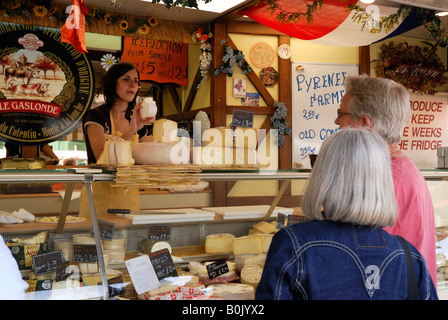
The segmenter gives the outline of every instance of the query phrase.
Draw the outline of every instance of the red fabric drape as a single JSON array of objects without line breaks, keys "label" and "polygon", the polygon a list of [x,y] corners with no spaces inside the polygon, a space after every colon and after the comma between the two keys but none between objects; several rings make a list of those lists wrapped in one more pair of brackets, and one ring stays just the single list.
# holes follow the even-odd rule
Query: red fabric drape
[{"label": "red fabric drape", "polygon": [[87,8],[83,0],[71,0],[72,4],[70,14],[67,19],[65,24],[61,29],[61,41],[67,43],[72,44],[77,51],[81,53],[86,53],[87,51],[85,44],[85,16],[87,13]]}]

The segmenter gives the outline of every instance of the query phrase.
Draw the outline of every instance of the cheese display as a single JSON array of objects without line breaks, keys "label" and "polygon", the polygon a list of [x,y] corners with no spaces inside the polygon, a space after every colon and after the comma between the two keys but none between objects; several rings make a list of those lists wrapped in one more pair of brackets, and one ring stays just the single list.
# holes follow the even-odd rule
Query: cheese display
[{"label": "cheese display", "polygon": [[171,121],[173,120],[163,119],[159,119],[154,122],[153,129],[153,135],[154,141],[163,142],[177,142],[177,131],[178,127],[177,122]]},{"label": "cheese display", "polygon": [[234,131],[234,148],[251,149],[257,149],[258,130],[251,128],[237,127]]},{"label": "cheese display", "polygon": [[233,133],[230,127],[226,126],[227,127],[218,127],[206,129],[203,133],[202,139],[203,139],[205,145],[211,147],[215,147],[222,148],[224,147],[233,148],[234,144],[233,139]]},{"label": "cheese display", "polygon": [[199,147],[194,147],[192,151],[192,163],[204,166],[219,167],[232,167],[234,159],[233,148],[225,147],[203,146]]},{"label": "cheese display", "polygon": [[262,243],[263,250],[263,254],[264,253],[268,252],[273,236],[273,234],[261,234],[257,233],[255,234],[250,234],[251,236],[255,236],[259,238]]},{"label": "cheese display", "polygon": [[134,165],[134,160],[132,156],[131,147],[131,141],[124,140],[119,138],[114,138],[110,136],[106,136],[107,140],[105,144],[104,149],[97,162],[97,164],[112,165]]},{"label": "cheese display", "polygon": [[260,239],[260,238],[256,236],[248,235],[249,236],[238,237],[240,238],[235,238],[233,241],[233,252],[235,255],[242,254],[259,254],[263,253],[263,244]]},{"label": "cheese display", "polygon": [[205,251],[207,254],[216,253],[229,253],[233,252],[233,241],[235,237],[234,235],[227,233],[222,233],[220,234],[211,234],[206,237],[205,242]]},{"label": "cheese display", "polygon": [[233,166],[256,166],[258,163],[258,154],[256,150],[247,148],[235,148],[233,151]]},{"label": "cheese display", "polygon": [[241,279],[241,283],[250,285],[254,287],[254,289],[256,289],[261,279],[262,274],[263,270],[261,267],[254,265],[250,265],[245,267],[241,270],[241,276],[240,274]]},{"label": "cheese display", "polygon": [[236,255],[235,258],[235,263],[237,272],[241,272],[242,269],[247,266],[258,266],[262,268],[263,268],[266,260],[267,254],[265,253],[261,253],[263,254],[251,255]]},{"label": "cheese display", "polygon": [[132,147],[132,156],[135,161],[135,164],[139,165],[169,165],[186,164],[190,162],[190,151],[188,146],[183,142],[174,143],[172,142],[165,142],[155,141],[153,142],[143,142],[136,144]]},{"label": "cheese display", "polygon": [[217,284],[211,285],[207,288],[211,288],[213,291],[213,295],[223,298],[223,300],[253,300],[255,292],[254,287],[250,285],[238,283],[231,283],[227,284]]},{"label": "cheese display", "polygon": [[152,97],[146,97],[142,103],[142,108],[140,109],[140,113],[143,120],[147,119],[148,118],[152,118],[156,116],[157,112],[157,107],[156,103],[153,99]]}]

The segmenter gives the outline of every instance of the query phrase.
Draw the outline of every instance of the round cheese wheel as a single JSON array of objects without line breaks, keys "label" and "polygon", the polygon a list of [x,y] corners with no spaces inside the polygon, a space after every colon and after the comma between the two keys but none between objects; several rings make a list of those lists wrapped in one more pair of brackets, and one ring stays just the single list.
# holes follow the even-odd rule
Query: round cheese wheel
[{"label": "round cheese wheel", "polygon": [[149,142],[143,142],[137,144],[132,147],[132,157],[134,158],[135,164],[146,165],[154,164],[155,165],[173,165],[184,164],[189,163],[190,157],[190,150],[186,144],[181,142],[177,143]]},{"label": "round cheese wheel", "polygon": [[256,265],[248,265],[250,266],[245,266],[241,271],[241,283],[250,285],[254,287],[254,289],[256,289],[261,279],[263,269],[260,267]]}]

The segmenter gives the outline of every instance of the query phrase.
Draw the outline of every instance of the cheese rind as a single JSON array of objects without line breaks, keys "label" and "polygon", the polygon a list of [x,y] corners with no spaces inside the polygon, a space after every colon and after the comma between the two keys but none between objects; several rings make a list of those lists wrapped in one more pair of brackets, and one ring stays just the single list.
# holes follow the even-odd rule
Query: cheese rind
[{"label": "cheese rind", "polygon": [[244,267],[241,271],[241,283],[250,285],[254,287],[254,289],[256,289],[261,279],[262,274],[263,270],[261,267],[254,265]]},{"label": "cheese rind", "polygon": [[259,254],[263,253],[263,245],[259,237],[251,235],[247,236],[245,236],[233,239],[233,252],[235,255],[242,254]]},{"label": "cheese rind", "polygon": [[207,287],[213,289],[213,295],[220,297],[224,300],[253,300],[255,291],[253,286],[245,284],[235,283],[231,283],[227,284],[214,284]]},{"label": "cheese rind", "polygon": [[206,237],[205,242],[205,252],[209,254],[212,253],[232,253],[233,251],[233,241],[235,238],[235,236],[231,234],[227,233],[222,233],[218,234],[211,234]]},{"label": "cheese rind", "polygon": [[132,155],[135,160],[135,164],[152,165],[172,165],[185,164],[189,163],[190,157],[190,152],[188,148],[185,143],[181,142],[175,143],[153,142],[144,142],[136,144],[132,148]]}]

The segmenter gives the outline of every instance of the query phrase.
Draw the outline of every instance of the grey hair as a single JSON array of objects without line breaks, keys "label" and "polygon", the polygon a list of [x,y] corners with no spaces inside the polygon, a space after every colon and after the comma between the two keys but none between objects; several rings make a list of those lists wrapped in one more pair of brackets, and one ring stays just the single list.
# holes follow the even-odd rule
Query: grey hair
[{"label": "grey hair", "polygon": [[347,76],[345,84],[346,91],[351,97],[349,107],[350,112],[355,119],[365,116],[369,117],[371,121],[371,129],[380,134],[386,141],[390,145],[397,143],[401,140],[405,126],[411,115],[411,109],[409,93],[407,89],[402,85],[390,79],[370,77],[365,74],[360,76]]},{"label": "grey hair", "polygon": [[392,226],[395,222],[397,214],[397,207],[392,176],[389,149],[383,138],[373,131],[365,128],[344,128],[331,135],[324,141],[312,170],[312,174],[302,198],[301,207],[306,216],[313,220],[325,220],[380,227]]}]

